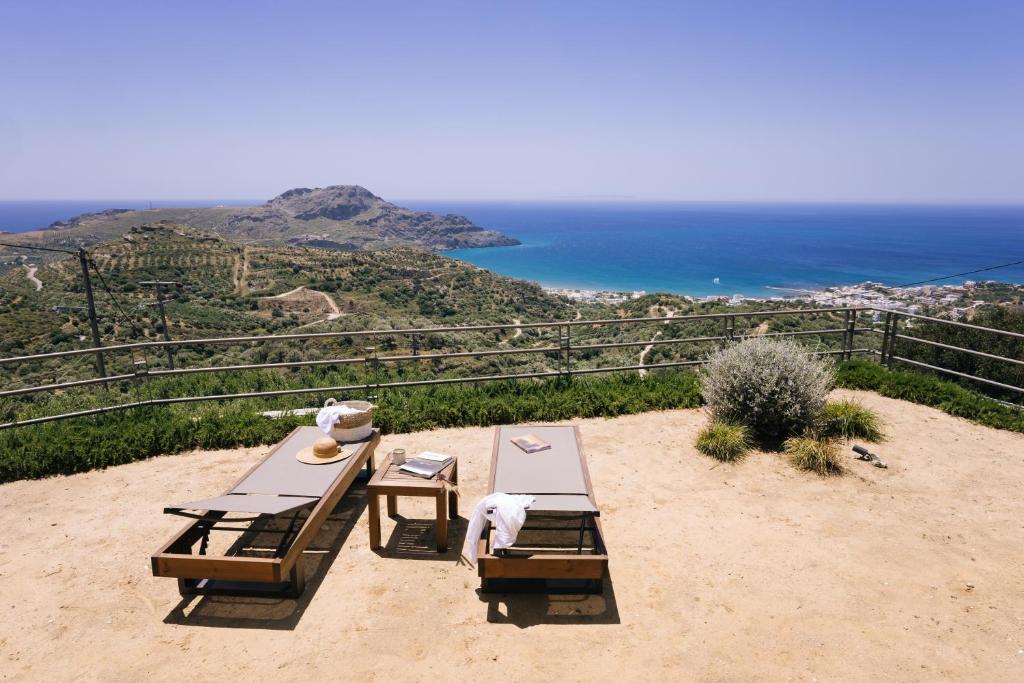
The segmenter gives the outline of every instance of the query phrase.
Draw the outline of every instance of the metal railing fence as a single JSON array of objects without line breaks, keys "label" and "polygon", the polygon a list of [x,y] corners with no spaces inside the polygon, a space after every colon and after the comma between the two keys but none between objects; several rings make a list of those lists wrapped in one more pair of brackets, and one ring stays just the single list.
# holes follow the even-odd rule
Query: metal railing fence
[{"label": "metal railing fence", "polygon": [[[14,357],[0,358],[0,368],[14,364],[56,360],[91,354],[134,353],[160,349],[335,339],[371,339],[403,336],[413,340],[428,335],[547,329],[557,332],[557,345],[442,352],[421,352],[377,355],[375,347],[367,347],[366,356],[156,369],[140,366],[135,373],[96,377],[3,390],[0,399],[43,393],[57,394],[73,388],[128,381],[144,384],[153,379],[202,373],[232,373],[248,370],[353,366],[373,369],[383,364],[526,355],[545,355],[556,361],[556,368],[536,371],[297,388],[222,394],[152,398],[0,423],[1,429],[147,406],[253,398],[266,398],[307,394],[347,394],[395,388],[505,380],[534,379],[695,366],[705,363],[703,359],[597,367],[580,367],[580,353],[632,348],[709,343],[727,344],[747,336],[736,332],[736,319],[760,319],[815,315],[842,316],[842,325],[816,329],[763,333],[767,337],[836,336],[838,348],[812,352],[848,359],[855,354],[875,355],[889,368],[894,361],[1024,394],[1024,388],[934,365],[894,353],[896,342],[919,343],[1022,366],[1024,359],[1008,357],[903,334],[898,331],[899,319],[928,321],[1024,340],[1024,334],[920,315],[865,307],[834,307],[753,311],[734,311],[666,317],[622,318],[456,326],[281,334],[138,342]],[[573,330],[645,325],[681,324],[705,321],[720,323],[720,334],[676,338],[602,342],[573,338]],[[857,335],[881,336],[880,348],[854,347]],[[876,318],[885,315],[881,330],[873,325],[858,327],[858,317],[869,314]]]}]

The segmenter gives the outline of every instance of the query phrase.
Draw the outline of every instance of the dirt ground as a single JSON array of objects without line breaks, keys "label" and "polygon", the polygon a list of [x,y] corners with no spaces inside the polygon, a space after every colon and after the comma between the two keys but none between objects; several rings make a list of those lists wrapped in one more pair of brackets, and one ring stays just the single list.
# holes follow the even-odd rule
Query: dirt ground
[{"label": "dirt ground", "polygon": [[[845,391],[884,415],[890,439],[876,449],[891,466],[885,471],[850,458],[846,477],[826,479],[796,471],[780,455],[758,453],[735,465],[719,465],[696,452],[691,443],[706,417],[698,410],[580,421],[611,560],[604,596],[480,595],[475,571],[456,563],[466,520],[454,524],[450,553],[433,552],[432,500],[400,499],[398,524],[384,517],[385,552],[369,551],[365,490],[359,483],[345,498],[307,558],[307,592],[298,600],[179,597],[174,580],[151,577],[149,555],[183,523],[162,513],[162,504],[219,494],[268,449],[188,453],[80,475],[0,485],[0,678],[15,680],[224,680],[338,678],[349,680],[751,680],[1024,680],[1024,435],[990,430],[927,408],[867,394]],[[463,516],[485,489],[492,429],[470,428],[385,437],[379,455],[397,446],[450,452],[459,456]]]}]

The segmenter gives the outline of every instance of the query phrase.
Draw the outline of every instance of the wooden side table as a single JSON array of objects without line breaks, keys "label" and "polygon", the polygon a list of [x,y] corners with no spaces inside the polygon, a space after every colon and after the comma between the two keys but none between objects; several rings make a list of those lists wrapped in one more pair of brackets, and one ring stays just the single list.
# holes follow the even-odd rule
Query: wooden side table
[{"label": "wooden side table", "polygon": [[375,550],[382,547],[381,540],[380,511],[379,496],[387,496],[387,514],[393,518],[397,513],[397,496],[435,497],[436,503],[436,539],[438,552],[446,552],[448,548],[448,518],[454,519],[458,516],[457,503],[457,495],[454,489],[446,486],[442,477],[455,486],[458,482],[457,459],[440,471],[432,480],[401,472],[393,462],[390,453],[378,468],[367,485],[369,520],[370,548]]}]

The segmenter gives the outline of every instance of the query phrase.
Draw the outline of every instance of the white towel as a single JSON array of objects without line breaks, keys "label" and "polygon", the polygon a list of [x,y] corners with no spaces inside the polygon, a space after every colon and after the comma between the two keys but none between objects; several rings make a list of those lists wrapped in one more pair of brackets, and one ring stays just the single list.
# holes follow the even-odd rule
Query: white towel
[{"label": "white towel", "polygon": [[326,434],[330,435],[333,427],[340,417],[366,412],[365,411],[343,405],[330,405],[323,408],[319,411],[316,418],[316,422],[320,429]]},{"label": "white towel", "polygon": [[468,526],[464,554],[473,565],[478,560],[478,544],[486,521],[491,521],[495,528],[492,549],[501,549],[510,547],[515,543],[517,536],[525,521],[527,508],[534,502],[535,497],[527,495],[513,495],[502,493],[493,493],[480,500],[474,509]]}]

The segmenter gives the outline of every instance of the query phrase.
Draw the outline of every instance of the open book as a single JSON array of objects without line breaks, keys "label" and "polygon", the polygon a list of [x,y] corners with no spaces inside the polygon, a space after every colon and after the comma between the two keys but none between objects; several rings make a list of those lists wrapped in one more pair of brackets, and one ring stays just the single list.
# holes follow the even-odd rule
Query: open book
[{"label": "open book", "polygon": [[551,448],[550,444],[542,440],[534,434],[521,436],[512,438],[511,441],[520,448],[527,453],[533,453]]}]

